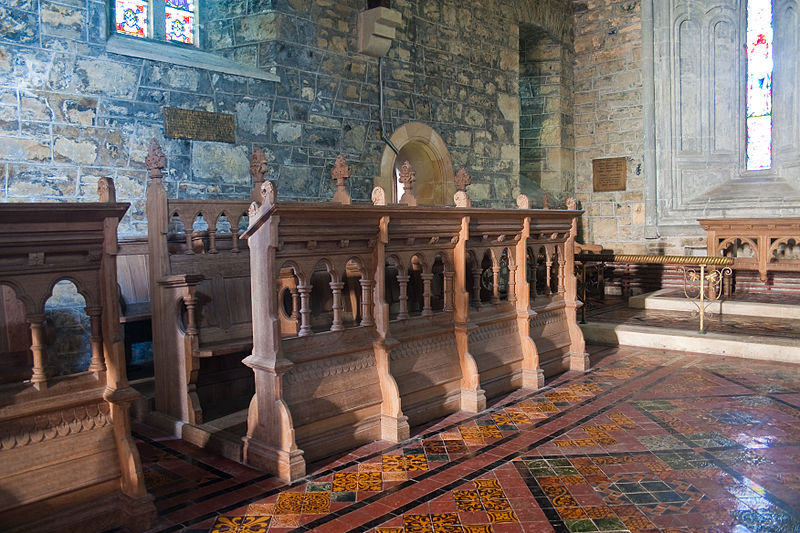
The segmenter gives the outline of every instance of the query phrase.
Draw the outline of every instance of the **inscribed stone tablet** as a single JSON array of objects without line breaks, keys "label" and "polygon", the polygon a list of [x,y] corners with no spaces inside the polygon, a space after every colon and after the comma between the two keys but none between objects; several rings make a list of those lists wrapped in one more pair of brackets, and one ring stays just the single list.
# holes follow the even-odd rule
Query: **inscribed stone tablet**
[{"label": "inscribed stone tablet", "polygon": [[235,143],[235,123],[234,116],[230,114],[166,107],[164,111],[164,121],[165,137],[204,141]]},{"label": "inscribed stone tablet", "polygon": [[626,190],[627,159],[623,157],[609,158],[595,159],[592,161],[593,171],[593,188],[594,192],[620,191]]}]

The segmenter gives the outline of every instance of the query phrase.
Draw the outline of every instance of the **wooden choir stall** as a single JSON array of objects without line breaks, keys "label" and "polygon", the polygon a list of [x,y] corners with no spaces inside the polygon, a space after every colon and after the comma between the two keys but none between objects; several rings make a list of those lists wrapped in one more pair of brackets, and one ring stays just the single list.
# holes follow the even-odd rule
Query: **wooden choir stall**
[{"label": "wooden choir stall", "polygon": [[374,205],[354,205],[338,191],[339,203],[278,202],[274,183],[264,181],[261,200],[251,205],[246,237],[250,248],[253,328],[253,350],[243,362],[255,372],[255,392],[250,405],[243,455],[245,462],[292,481],[305,475],[305,463],[378,439],[396,442],[409,438],[409,426],[424,423],[460,409],[475,413],[486,408],[486,399],[522,387],[539,388],[546,377],[566,370],[587,370],[588,362],[583,338],[576,322],[576,291],[572,249],[579,214],[573,200],[569,210],[530,210],[523,195],[518,200],[520,210],[470,208],[464,191],[456,193],[457,207],[415,207],[385,204],[381,188],[373,192]]},{"label": "wooden choir stall", "polygon": [[[0,288],[3,292],[2,371],[0,375],[0,524],[3,532],[28,531],[101,531],[124,526],[133,531],[146,529],[155,517],[155,506],[146,491],[139,455],[130,431],[129,405],[140,396],[128,385],[120,329],[116,271],[117,227],[129,204],[116,203],[112,180],[103,177],[99,182],[99,203],[0,204]],[[89,349],[78,368],[69,367],[48,354],[54,333],[45,312],[45,304],[58,282],[71,281],[85,305]]]},{"label": "wooden choir stall", "polygon": [[[523,195],[518,200],[519,209],[471,208],[465,191],[456,192],[457,207],[414,206],[413,185],[407,186],[403,205],[386,205],[382,188],[374,190],[374,204],[352,205],[344,184],[350,171],[341,155],[332,171],[338,189],[332,203],[278,202],[274,183],[263,179],[267,169],[263,151],[254,150],[251,166],[254,188],[250,201],[169,199],[161,182],[166,157],[154,141],[147,162],[150,178],[147,202],[157,410],[174,433],[196,444],[223,447],[224,454],[292,481],[305,474],[305,463],[378,439],[398,442],[409,437],[409,428],[462,409],[475,413],[485,408],[487,399],[522,387],[539,388],[547,375],[589,367],[582,335],[576,323],[576,292],[572,249],[579,210],[530,210]],[[218,426],[213,418],[242,420],[237,446],[212,444]],[[239,223],[249,223],[239,236]]]}]

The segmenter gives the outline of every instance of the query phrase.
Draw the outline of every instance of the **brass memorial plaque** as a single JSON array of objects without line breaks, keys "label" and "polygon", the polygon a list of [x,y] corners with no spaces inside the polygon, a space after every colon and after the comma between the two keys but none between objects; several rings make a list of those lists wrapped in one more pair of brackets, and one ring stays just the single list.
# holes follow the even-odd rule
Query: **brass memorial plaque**
[{"label": "brass memorial plaque", "polygon": [[610,158],[593,159],[592,163],[593,171],[593,188],[594,192],[622,191],[626,190],[627,158],[623,157]]},{"label": "brass memorial plaque", "polygon": [[235,143],[235,121],[234,116],[230,114],[210,112],[168,107],[164,109],[164,123],[165,137],[203,141],[209,141]]}]

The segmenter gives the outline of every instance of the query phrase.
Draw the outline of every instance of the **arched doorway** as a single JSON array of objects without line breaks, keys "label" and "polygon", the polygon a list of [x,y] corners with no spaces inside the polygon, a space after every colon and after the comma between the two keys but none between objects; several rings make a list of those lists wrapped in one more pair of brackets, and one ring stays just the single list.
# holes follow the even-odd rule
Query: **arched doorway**
[{"label": "arched doorway", "polygon": [[381,162],[380,176],[376,178],[375,185],[382,186],[387,193],[387,199],[391,196],[392,202],[397,203],[403,192],[403,186],[397,182],[398,169],[408,159],[416,173],[415,194],[418,204],[431,205],[452,205],[455,188],[453,181],[453,165],[448,151],[443,140],[433,129],[422,123],[413,122],[401,127],[389,138],[399,152],[398,156],[387,146],[384,150]]}]

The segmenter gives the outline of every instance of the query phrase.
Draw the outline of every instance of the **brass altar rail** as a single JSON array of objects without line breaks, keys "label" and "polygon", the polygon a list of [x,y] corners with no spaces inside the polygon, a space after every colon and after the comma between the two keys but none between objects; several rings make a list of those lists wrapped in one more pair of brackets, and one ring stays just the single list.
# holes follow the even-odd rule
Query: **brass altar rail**
[{"label": "brass altar rail", "polygon": [[[586,281],[586,263],[607,263],[611,262],[622,263],[647,264],[681,265],[684,276],[684,294],[690,301],[699,300],[694,304],[698,307],[699,323],[699,333],[704,334],[704,319],[708,305],[706,301],[707,296],[710,302],[721,300],[724,277],[731,275],[734,262],[732,257],[706,256],[665,256],[641,254],[615,254],[611,253],[597,254],[584,254],[574,254],[575,263],[581,263],[581,275],[582,297],[584,304],[581,308],[581,323],[585,323]],[[692,287],[692,283],[697,283],[697,288]],[[694,267],[699,267],[699,271]]]},{"label": "brass altar rail", "polygon": [[727,257],[687,256],[666,256],[639,254],[575,254],[575,262],[612,262],[646,264],[659,264],[690,265],[694,266],[703,265],[716,265],[728,266],[733,265],[733,258]]}]

